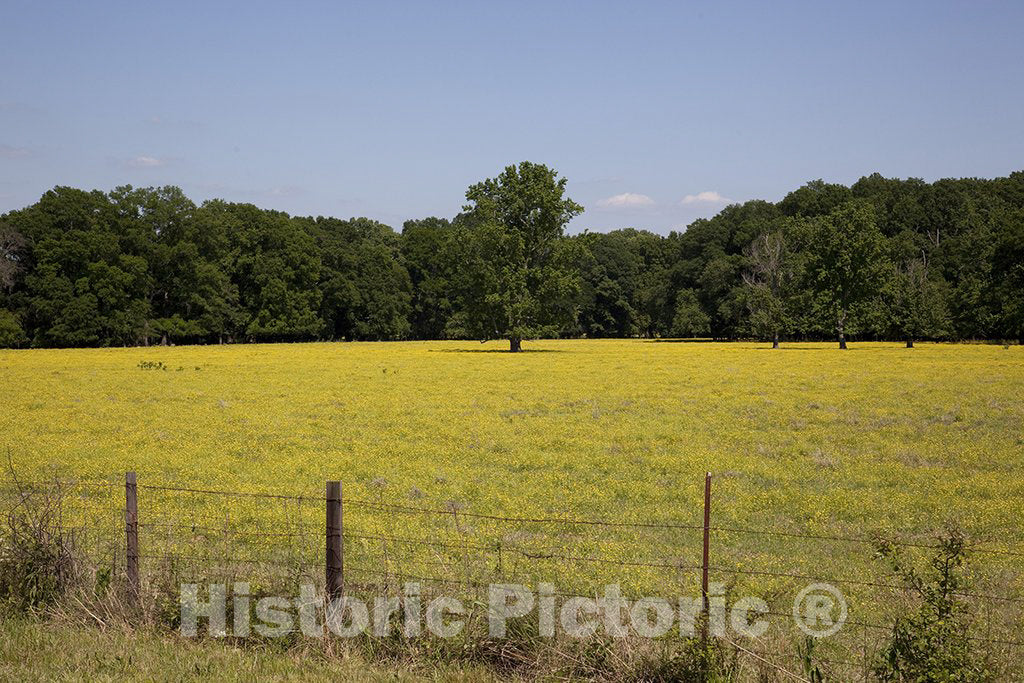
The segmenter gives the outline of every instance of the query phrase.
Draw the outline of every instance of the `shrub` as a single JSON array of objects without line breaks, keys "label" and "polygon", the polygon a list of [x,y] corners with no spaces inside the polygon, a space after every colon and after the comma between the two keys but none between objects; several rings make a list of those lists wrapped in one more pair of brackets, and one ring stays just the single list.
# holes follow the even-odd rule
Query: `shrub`
[{"label": "shrub", "polygon": [[0,533],[0,602],[16,610],[25,611],[51,604],[66,592],[77,576],[78,563],[70,533],[62,526],[62,491],[58,488],[41,491],[18,487],[15,493],[15,500],[4,516]]},{"label": "shrub", "polygon": [[896,619],[889,642],[883,649],[874,668],[875,674],[880,681],[950,681],[967,682],[991,680],[992,676],[982,664],[982,657],[974,650],[970,634],[970,621],[967,607],[958,596],[965,588],[961,573],[966,557],[965,542],[962,532],[950,526],[940,539],[938,550],[922,572],[901,556],[896,545],[880,540],[877,549],[878,556],[887,559],[916,604],[918,609]]}]

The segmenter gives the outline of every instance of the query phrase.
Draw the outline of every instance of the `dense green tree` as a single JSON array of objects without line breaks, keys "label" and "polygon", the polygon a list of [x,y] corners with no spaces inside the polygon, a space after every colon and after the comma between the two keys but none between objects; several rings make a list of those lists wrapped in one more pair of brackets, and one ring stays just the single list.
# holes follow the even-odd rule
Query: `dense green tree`
[{"label": "dense green tree", "polygon": [[187,295],[196,315],[196,321],[209,340],[215,340],[219,343],[233,340],[243,332],[247,318],[247,313],[242,307],[238,288],[227,273],[214,261],[204,259],[197,265],[196,276],[196,289]]},{"label": "dense green tree", "polygon": [[664,239],[652,233],[629,229],[603,233],[585,233],[574,238],[581,246],[580,272],[582,282],[578,323],[578,333],[590,337],[614,337],[651,336],[668,331],[660,329],[663,308],[670,292],[667,272],[664,267]]},{"label": "dense green tree", "polygon": [[44,195],[37,204],[7,217],[30,243],[28,260],[33,268],[25,276],[22,297],[26,311],[25,322],[35,346],[86,346],[136,344],[142,340],[149,315],[147,292],[149,276],[145,258],[138,253],[137,246],[119,229],[114,207],[105,194],[58,187]]},{"label": "dense green tree", "polygon": [[21,324],[16,315],[12,312],[8,310],[0,308],[0,348],[15,348],[21,346],[28,341]]},{"label": "dense green tree", "polygon": [[[994,284],[991,298],[997,307],[996,311],[999,318],[998,330],[1001,337],[1017,339],[1020,343],[1024,343],[1024,206],[1007,212],[1002,218],[992,259],[992,279]],[[1017,196],[1024,201],[1024,190]],[[1023,178],[1024,174],[1015,174]]]},{"label": "dense green tree", "polygon": [[322,218],[307,222],[307,229],[315,236],[322,263],[319,288],[322,293],[321,316],[326,324],[327,336],[334,339],[387,340],[407,338],[410,331],[411,282],[401,259],[399,238],[390,227],[368,219],[354,219],[347,221]]},{"label": "dense green tree", "polygon": [[320,272],[320,256],[316,251],[313,239],[285,214],[277,212],[261,212],[248,221],[250,243],[254,248],[239,258],[239,288],[243,295],[243,302],[251,313],[245,332],[253,338],[271,340],[316,338],[322,330],[323,322],[318,315],[321,293],[316,287]]},{"label": "dense green tree", "polygon": [[412,336],[419,339],[438,339],[444,337],[455,308],[454,293],[452,284],[453,276],[459,266],[452,260],[453,252],[452,241],[456,232],[451,222],[446,219],[432,217],[421,220],[411,220],[404,223],[401,238],[401,254],[409,275],[411,291],[410,327]]},{"label": "dense green tree", "polygon": [[926,207],[929,201],[930,186],[920,179],[910,178],[905,180],[885,178],[876,173],[858,180],[851,188],[852,197],[870,202],[875,208],[876,221],[882,234],[889,238],[899,235],[909,238],[915,252],[918,253],[927,246],[928,239],[927,235],[929,223]]},{"label": "dense green tree", "polygon": [[814,217],[828,215],[843,206],[853,198],[851,189],[839,184],[826,183],[820,179],[809,182],[800,188],[790,193],[778,203],[778,207],[782,214],[791,217]]},{"label": "dense green tree", "polygon": [[847,349],[846,334],[849,329],[851,313],[857,313],[860,307],[879,295],[884,279],[886,264],[883,238],[874,219],[874,210],[871,205],[859,202],[852,202],[827,215],[815,219],[811,233],[812,244],[808,245],[808,271],[811,285],[824,302],[834,322],[840,349]]},{"label": "dense green tree", "polygon": [[710,333],[710,318],[703,310],[695,292],[689,288],[679,292],[676,297],[676,304],[671,331],[672,336],[683,338],[704,337]]},{"label": "dense green tree", "polygon": [[717,338],[732,338],[737,335],[745,308],[741,281],[743,266],[743,258],[738,254],[719,254],[707,262],[697,282],[704,310],[708,311],[712,334]]},{"label": "dense green tree", "polygon": [[907,348],[913,348],[915,339],[941,337],[947,333],[948,317],[944,293],[941,286],[929,277],[927,265],[923,259],[913,259],[894,268],[886,287],[886,299],[889,309],[889,319],[894,337],[905,339]]},{"label": "dense green tree", "polygon": [[642,336],[652,338],[671,334],[671,328],[675,311],[674,298],[680,286],[673,277],[672,263],[673,259],[669,242],[655,234],[645,231],[635,231],[632,241],[633,247],[642,260],[643,268],[637,275],[632,298],[633,308],[636,313],[636,325]]},{"label": "dense green tree", "polygon": [[668,269],[671,290],[675,292],[688,288],[696,290],[702,306],[709,316],[711,334],[716,338],[734,338],[743,332],[747,315],[746,294],[743,287],[744,251],[755,237],[772,229],[782,215],[774,204],[758,200],[728,206],[712,218],[695,221],[682,235],[670,235],[667,243],[675,245],[674,253],[670,253]]},{"label": "dense green tree", "polygon": [[567,251],[572,243],[562,239],[566,224],[584,209],[564,195],[566,180],[545,165],[523,162],[516,166],[508,166],[497,178],[485,180],[470,187],[466,194],[471,221],[460,235],[466,246],[462,253],[460,298],[466,331],[480,339],[508,338],[511,352],[521,351],[521,340],[555,334],[573,322],[574,312],[573,298],[579,286],[578,276],[571,266]]},{"label": "dense green tree", "polygon": [[200,312],[195,305],[195,295],[199,288],[198,273],[202,263],[198,247],[195,243],[194,213],[197,207],[176,187],[136,189],[129,186],[117,187],[109,196],[117,216],[119,233],[134,253],[145,259],[147,267],[146,294],[149,315],[143,331],[144,343],[148,344],[152,335],[163,343],[203,337],[206,331],[198,320]]},{"label": "dense green tree", "polygon": [[[247,339],[267,341],[287,341],[318,338],[323,329],[323,322],[318,314],[322,294],[318,287],[321,265],[320,255],[313,237],[305,230],[303,225],[282,212],[261,210],[250,204],[234,204],[216,201],[202,206],[204,224],[215,224],[225,236],[224,252],[219,261],[237,292],[239,304],[244,311],[240,331]],[[219,302],[230,303],[234,293],[232,288],[221,290]],[[215,287],[226,283],[215,281],[209,284]]]}]

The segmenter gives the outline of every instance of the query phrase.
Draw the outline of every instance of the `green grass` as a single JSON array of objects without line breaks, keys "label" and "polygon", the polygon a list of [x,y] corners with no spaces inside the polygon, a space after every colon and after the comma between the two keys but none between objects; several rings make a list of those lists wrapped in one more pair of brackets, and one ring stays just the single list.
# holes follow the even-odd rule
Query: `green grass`
[{"label": "green grass", "polygon": [[416,666],[400,663],[371,663],[356,652],[342,650],[330,654],[309,646],[291,650],[235,647],[225,642],[185,639],[162,632],[111,628],[105,630],[56,622],[40,621],[14,617],[0,620],[0,681],[121,681],[130,680],[163,681],[393,681],[477,681],[493,679],[493,675],[482,667],[458,668],[435,663],[421,663]]}]

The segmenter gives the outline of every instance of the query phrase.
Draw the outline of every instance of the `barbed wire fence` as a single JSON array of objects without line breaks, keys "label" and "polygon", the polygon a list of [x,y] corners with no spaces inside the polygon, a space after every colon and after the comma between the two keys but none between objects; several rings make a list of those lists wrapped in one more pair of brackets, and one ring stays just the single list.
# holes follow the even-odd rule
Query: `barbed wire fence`
[{"label": "barbed wire fence", "polygon": [[[514,516],[475,511],[452,501],[442,504],[393,502],[379,490],[377,498],[343,496],[341,482],[326,482],[324,495],[293,495],[146,483],[129,471],[123,479],[11,480],[0,483],[0,500],[7,509],[37,493],[62,492],[61,522],[104,580],[121,579],[136,600],[154,583],[244,581],[265,590],[312,583],[328,597],[398,592],[406,582],[418,582],[483,605],[490,584],[556,585],[555,597],[597,596],[604,585],[619,584],[628,600],[648,595],[698,597],[706,614],[713,596],[756,594],[770,606],[754,615],[789,630],[781,639],[793,644],[801,639],[786,601],[791,591],[807,583],[827,583],[841,588],[850,610],[842,630],[818,650],[815,657],[846,677],[869,676],[871,662],[893,627],[893,619],[904,603],[893,600],[906,589],[893,575],[849,575],[777,566],[781,546],[794,563],[834,568],[833,545],[861,547],[871,557],[880,540],[873,537],[711,524],[710,473],[705,480],[704,521],[641,521],[562,516]],[[1015,635],[1024,618],[1024,596],[1017,592],[1017,570],[1004,565],[1024,555],[1000,539],[999,548],[979,541],[970,545],[971,554],[1003,561],[990,578],[974,569],[972,584],[993,584],[1005,590],[959,590],[954,593],[984,620],[982,633],[971,640],[1014,661],[1024,659],[1024,640]],[[793,657],[764,640],[739,643],[727,638],[742,654],[775,667],[792,666]],[[942,549],[938,543],[914,539],[887,539],[891,545],[923,555]],[[750,546],[741,539],[755,539],[761,546]],[[787,543],[802,544],[788,552]]]}]

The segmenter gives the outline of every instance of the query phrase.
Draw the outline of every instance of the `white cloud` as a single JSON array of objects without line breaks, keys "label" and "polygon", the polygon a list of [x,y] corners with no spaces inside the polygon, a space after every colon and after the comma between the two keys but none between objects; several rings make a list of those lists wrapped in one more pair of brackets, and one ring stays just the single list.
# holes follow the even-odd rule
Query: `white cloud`
[{"label": "white cloud", "polygon": [[160,167],[166,165],[166,160],[148,156],[139,156],[131,159],[127,160],[126,165],[132,168],[151,168]]},{"label": "white cloud", "polygon": [[0,144],[0,158],[13,159],[24,158],[29,157],[31,153],[27,148],[10,146],[5,144]]},{"label": "white cloud", "polygon": [[652,198],[644,194],[632,193],[627,192],[603,199],[597,202],[597,206],[603,208],[633,208],[653,206],[655,202]]},{"label": "white cloud", "polygon": [[699,203],[729,203],[731,200],[714,191],[703,191],[696,194],[686,195],[680,203],[683,205],[687,205]]},{"label": "white cloud", "polygon": [[289,186],[280,186],[274,187],[262,193],[272,197],[290,197],[299,195],[303,192],[300,187],[288,185]]}]

